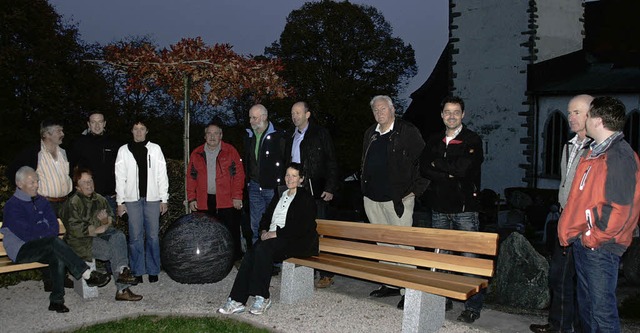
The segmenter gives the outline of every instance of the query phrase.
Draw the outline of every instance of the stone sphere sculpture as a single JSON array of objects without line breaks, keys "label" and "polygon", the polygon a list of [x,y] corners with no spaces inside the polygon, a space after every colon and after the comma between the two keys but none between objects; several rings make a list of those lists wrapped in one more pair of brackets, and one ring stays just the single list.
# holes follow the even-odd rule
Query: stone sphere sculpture
[{"label": "stone sphere sculpture", "polygon": [[194,213],[184,215],[172,223],[167,230],[161,242],[161,259],[162,267],[173,280],[180,283],[193,284],[215,283],[225,278],[231,270],[233,263],[233,247],[231,234],[224,225],[215,218],[203,213]]}]

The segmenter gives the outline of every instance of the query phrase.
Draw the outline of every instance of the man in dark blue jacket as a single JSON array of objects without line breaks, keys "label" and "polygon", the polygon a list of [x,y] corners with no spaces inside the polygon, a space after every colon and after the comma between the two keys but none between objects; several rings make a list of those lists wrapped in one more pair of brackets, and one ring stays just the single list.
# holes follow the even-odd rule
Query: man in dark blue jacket
[{"label": "man in dark blue jacket", "polygon": [[[432,224],[433,228],[473,231],[479,231],[478,213],[479,209],[478,193],[480,188],[481,164],[483,160],[482,139],[461,123],[465,115],[464,102],[460,97],[448,97],[443,100],[441,116],[445,125],[445,131],[432,135],[428,141],[420,162],[422,174],[431,182],[427,190],[429,203],[432,209]],[[465,304],[465,309],[457,319],[464,322],[471,323],[479,318],[483,303],[484,290],[468,299]],[[447,300],[447,308],[451,307],[451,301]]]},{"label": "man in dark blue jacket", "polygon": [[262,104],[255,104],[249,111],[249,115],[251,128],[246,130],[248,135],[245,140],[245,157],[243,161],[247,178],[251,229],[253,234],[252,239],[253,244],[257,241],[259,236],[258,231],[260,222],[265,211],[272,199],[276,188],[284,183],[285,162],[284,153],[285,141],[282,132],[276,129],[268,119],[268,111]]},{"label": "man in dark blue jacket", "polygon": [[4,208],[4,223],[0,231],[3,235],[3,244],[9,258],[16,263],[27,263],[36,262],[49,264],[52,284],[52,291],[50,295],[50,304],[48,310],[61,313],[70,311],[64,304],[64,281],[67,268],[76,279],[84,278],[89,286],[105,286],[110,280],[109,276],[95,271],[91,271],[89,267],[65,242],[58,238],[59,226],[55,213],[47,200],[38,194],[38,177],[34,169],[24,165],[16,172],[15,177],[17,188],[15,193],[7,202]]}]

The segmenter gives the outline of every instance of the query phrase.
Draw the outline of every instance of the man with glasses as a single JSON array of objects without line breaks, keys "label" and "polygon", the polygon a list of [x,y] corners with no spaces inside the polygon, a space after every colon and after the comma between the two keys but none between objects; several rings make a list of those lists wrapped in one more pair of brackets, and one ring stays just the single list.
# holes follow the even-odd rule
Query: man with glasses
[{"label": "man with glasses", "polygon": [[[429,203],[432,210],[432,228],[446,229],[470,231],[479,231],[479,224],[478,215],[479,207],[478,194],[480,190],[481,164],[483,160],[482,140],[477,134],[463,125],[462,120],[465,116],[464,102],[460,97],[446,97],[441,104],[442,108],[441,116],[445,125],[445,130],[431,136],[421,157],[420,166],[423,175],[432,182],[427,190]],[[465,309],[456,320],[472,323],[479,318],[483,303],[485,288],[479,293],[475,294],[465,302]],[[447,299],[447,310],[453,306],[451,300]]]}]

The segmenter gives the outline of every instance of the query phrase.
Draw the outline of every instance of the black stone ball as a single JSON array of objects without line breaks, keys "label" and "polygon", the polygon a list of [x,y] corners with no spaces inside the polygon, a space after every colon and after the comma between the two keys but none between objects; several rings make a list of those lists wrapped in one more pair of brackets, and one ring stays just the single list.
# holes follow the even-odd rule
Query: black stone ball
[{"label": "black stone ball", "polygon": [[226,278],[233,265],[233,249],[232,236],[225,226],[212,216],[202,213],[192,213],[181,217],[172,223],[167,230],[161,242],[161,260],[163,268],[171,278],[177,282],[188,284],[195,284],[214,283]]}]

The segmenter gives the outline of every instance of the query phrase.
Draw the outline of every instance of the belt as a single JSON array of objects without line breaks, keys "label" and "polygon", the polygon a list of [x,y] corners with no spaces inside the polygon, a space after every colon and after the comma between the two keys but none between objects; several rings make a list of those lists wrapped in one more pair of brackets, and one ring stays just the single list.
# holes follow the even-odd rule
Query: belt
[{"label": "belt", "polygon": [[56,198],[52,197],[45,197],[49,202],[60,203],[58,202],[63,202],[67,200],[67,196],[63,196],[65,197],[60,197]]}]

